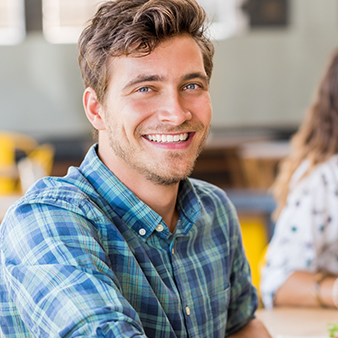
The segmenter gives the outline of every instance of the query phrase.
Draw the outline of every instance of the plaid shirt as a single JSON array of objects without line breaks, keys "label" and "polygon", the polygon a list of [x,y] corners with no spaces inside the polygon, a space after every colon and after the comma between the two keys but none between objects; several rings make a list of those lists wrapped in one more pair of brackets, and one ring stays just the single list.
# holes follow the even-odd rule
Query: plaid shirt
[{"label": "plaid shirt", "polygon": [[38,182],[20,201],[10,208],[1,226],[0,305],[0,327],[4,336],[20,338],[29,337],[197,337],[205,338],[229,336],[241,328],[253,318],[257,303],[256,291],[252,285],[249,268],[243,249],[238,221],[233,207],[222,190],[204,182],[188,179],[180,183],[177,205],[179,218],[175,232],[171,234],[161,217],[139,199],[117,179],[99,159],[96,153],[96,148],[92,146],[80,168],[71,168],[65,178],[46,178]]}]

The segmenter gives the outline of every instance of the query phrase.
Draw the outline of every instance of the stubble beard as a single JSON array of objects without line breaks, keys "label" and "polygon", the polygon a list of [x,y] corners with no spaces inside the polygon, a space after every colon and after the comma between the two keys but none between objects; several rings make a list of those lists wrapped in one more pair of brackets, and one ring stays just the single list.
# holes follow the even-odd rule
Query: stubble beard
[{"label": "stubble beard", "polygon": [[[185,167],[185,169],[180,172],[173,172],[169,167],[165,174],[163,169],[154,169],[149,167],[143,163],[137,157],[137,150],[127,152],[125,148],[118,142],[113,137],[113,131],[110,127],[108,133],[110,146],[116,156],[120,158],[130,165],[134,169],[148,180],[153,183],[157,185],[164,186],[170,186],[174,185],[187,178],[192,174],[197,159],[204,147],[209,133],[209,126],[203,136],[198,147],[194,156],[192,156],[192,160]],[[186,154],[180,154],[174,151],[173,151],[168,154],[169,160],[174,164],[178,161],[186,161]],[[161,163],[157,166],[160,167]]]}]

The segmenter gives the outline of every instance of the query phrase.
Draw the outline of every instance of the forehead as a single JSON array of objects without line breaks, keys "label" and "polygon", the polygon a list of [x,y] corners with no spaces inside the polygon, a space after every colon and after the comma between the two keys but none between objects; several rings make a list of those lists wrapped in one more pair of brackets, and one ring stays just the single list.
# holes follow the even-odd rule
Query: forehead
[{"label": "forehead", "polygon": [[143,56],[134,55],[122,56],[112,59],[109,67],[110,69],[110,82],[116,80],[122,81],[127,78],[133,78],[139,76],[142,74],[148,74],[164,76],[170,78],[183,76],[186,74],[199,72],[205,74],[202,51],[196,41],[191,37],[187,35],[181,35],[161,42],[149,55]]}]

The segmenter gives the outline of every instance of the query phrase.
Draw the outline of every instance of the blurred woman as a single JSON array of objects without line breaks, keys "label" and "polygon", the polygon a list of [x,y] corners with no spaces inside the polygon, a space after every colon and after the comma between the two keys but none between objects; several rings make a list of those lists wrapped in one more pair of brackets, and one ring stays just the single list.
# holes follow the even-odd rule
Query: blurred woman
[{"label": "blurred woman", "polygon": [[262,269],[261,290],[263,304],[268,308],[281,305],[296,306],[319,306],[338,307],[338,150],[338,49],[333,53],[320,84],[314,101],[307,113],[305,120],[298,131],[291,140],[291,155],[282,162],[280,172],[274,185],[274,194],[277,204],[277,208],[274,216],[277,221],[274,235],[267,251],[267,265]]}]

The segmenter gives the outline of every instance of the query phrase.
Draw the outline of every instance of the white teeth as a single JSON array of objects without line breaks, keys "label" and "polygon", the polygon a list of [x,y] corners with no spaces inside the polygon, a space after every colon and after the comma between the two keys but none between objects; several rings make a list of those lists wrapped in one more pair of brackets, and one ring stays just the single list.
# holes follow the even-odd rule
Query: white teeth
[{"label": "white teeth", "polygon": [[184,141],[186,141],[188,137],[188,133],[182,133],[184,134],[168,135],[162,134],[150,135],[146,135],[146,136],[149,140],[154,142],[169,143]]}]

